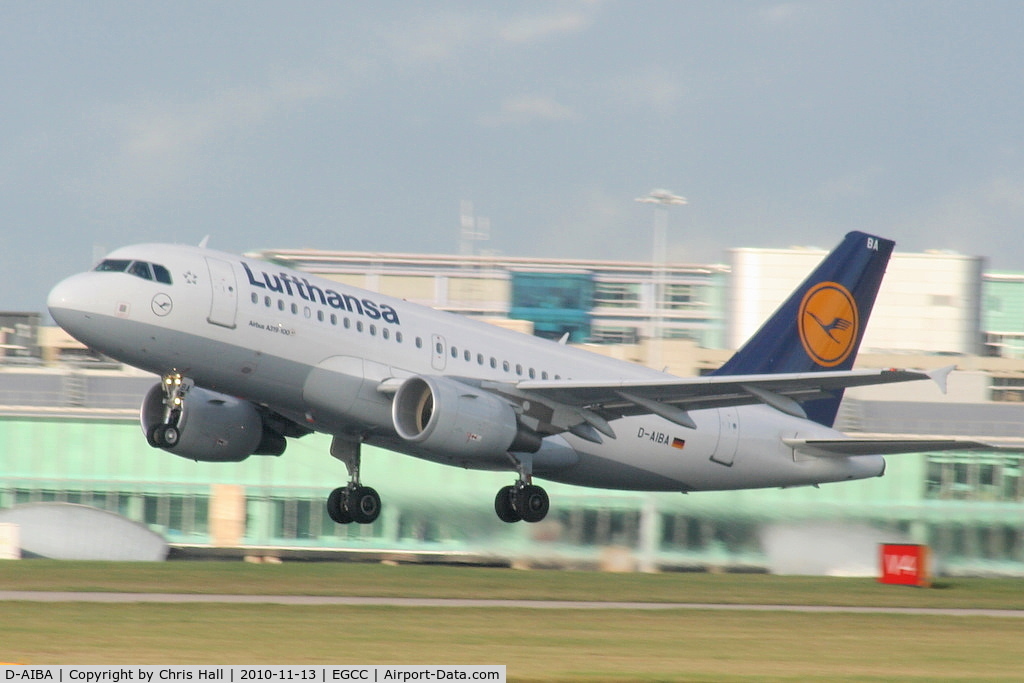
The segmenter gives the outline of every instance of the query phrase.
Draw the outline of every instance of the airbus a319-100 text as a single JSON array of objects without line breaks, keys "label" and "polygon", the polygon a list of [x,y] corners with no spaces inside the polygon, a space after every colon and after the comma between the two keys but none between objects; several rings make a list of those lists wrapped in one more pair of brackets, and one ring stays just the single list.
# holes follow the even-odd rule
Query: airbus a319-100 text
[{"label": "airbus a319-100 text", "polygon": [[362,443],[455,467],[508,471],[514,481],[498,490],[493,506],[505,522],[540,522],[549,510],[549,497],[535,478],[598,488],[680,492],[811,485],[881,476],[885,470],[884,454],[967,447],[967,442],[852,438],[832,428],[845,388],[929,378],[929,374],[904,370],[852,370],[894,242],[854,231],[839,244],[735,355],[709,376],[684,378],[259,261],[200,247],[164,244],[131,245],[112,252],[92,270],[65,279],[52,289],[47,305],[56,323],[91,349],[162,377],[141,401],[141,427],[151,446],[197,461],[227,462],[284,453],[287,439],[321,431],[333,436],[330,452],[347,466],[349,481],[330,492],[326,509],[336,523],[372,523],[380,513],[381,497],[359,477]]}]

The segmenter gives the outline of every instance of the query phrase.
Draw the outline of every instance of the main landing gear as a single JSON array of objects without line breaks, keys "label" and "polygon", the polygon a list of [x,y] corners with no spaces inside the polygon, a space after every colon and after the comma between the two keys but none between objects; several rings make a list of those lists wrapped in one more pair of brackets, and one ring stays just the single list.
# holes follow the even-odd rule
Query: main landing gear
[{"label": "main landing gear", "polygon": [[542,487],[532,484],[532,474],[530,464],[510,455],[519,474],[519,479],[516,484],[503,487],[497,492],[494,505],[497,516],[504,522],[513,523],[520,521],[535,523],[544,519],[549,511],[550,504],[548,495]]},{"label": "main landing gear", "polygon": [[524,521],[531,523],[539,522],[545,518],[549,509],[549,499],[545,490],[539,486],[525,483],[521,481],[516,484],[503,487],[499,490],[495,498],[495,510],[500,520],[509,523]]},{"label": "main landing gear", "polygon": [[331,446],[331,455],[340,460],[345,464],[349,474],[349,483],[345,486],[334,489],[328,497],[326,506],[329,517],[336,523],[341,524],[357,523],[362,524],[370,524],[378,518],[381,510],[380,496],[373,488],[361,485],[359,479],[360,457],[360,443],[335,436]]},{"label": "main landing gear", "polygon": [[[327,500],[326,507],[329,517],[338,524],[358,523],[363,524],[373,523],[379,516],[381,509],[381,500],[375,489],[360,484],[360,441],[335,436],[331,445],[331,455],[345,463],[349,476],[349,483],[332,491]],[[495,496],[495,511],[501,520],[508,523],[523,521],[530,523],[540,522],[546,517],[550,506],[548,494],[543,488],[532,483],[531,461],[524,462],[510,455],[519,475],[518,481],[513,485],[502,487]]]},{"label": "main landing gear", "polygon": [[180,372],[163,376],[161,383],[164,395],[164,415],[162,421],[150,427],[146,435],[150,446],[157,448],[173,448],[180,441],[181,433],[178,425],[182,412],[185,397],[192,383],[181,376]]}]

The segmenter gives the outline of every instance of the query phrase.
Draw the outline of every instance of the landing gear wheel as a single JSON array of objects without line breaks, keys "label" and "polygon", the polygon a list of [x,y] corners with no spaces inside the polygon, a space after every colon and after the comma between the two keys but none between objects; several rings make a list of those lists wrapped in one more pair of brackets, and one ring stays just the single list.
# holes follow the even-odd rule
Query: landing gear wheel
[{"label": "landing gear wheel", "polygon": [[157,424],[150,427],[146,435],[149,445],[154,448],[158,448],[161,445],[157,437],[158,433],[164,425],[160,424]]},{"label": "landing gear wheel", "polygon": [[161,448],[173,448],[180,440],[180,431],[176,426],[167,424],[158,424],[151,428],[147,435],[147,439],[151,446]]},{"label": "landing gear wheel", "polygon": [[180,437],[180,431],[175,425],[164,425],[160,435],[161,445],[167,448],[171,448],[178,444]]},{"label": "landing gear wheel", "polygon": [[329,496],[326,504],[328,515],[336,524],[348,524],[352,522],[353,518],[347,507],[347,501],[348,487],[340,487],[333,490]]},{"label": "landing gear wheel", "polygon": [[516,493],[514,486],[511,485],[500,488],[495,498],[495,511],[500,520],[507,523],[514,523],[520,521],[522,517],[517,510],[514,504],[514,500]]},{"label": "landing gear wheel", "polygon": [[347,507],[353,521],[362,524],[370,524],[378,518],[381,510],[381,501],[377,492],[372,487],[358,486],[348,492],[347,501]]},{"label": "landing gear wheel", "polygon": [[515,495],[515,505],[523,520],[529,523],[535,523],[544,519],[549,511],[549,499],[547,493],[542,487],[528,484],[518,489]]}]

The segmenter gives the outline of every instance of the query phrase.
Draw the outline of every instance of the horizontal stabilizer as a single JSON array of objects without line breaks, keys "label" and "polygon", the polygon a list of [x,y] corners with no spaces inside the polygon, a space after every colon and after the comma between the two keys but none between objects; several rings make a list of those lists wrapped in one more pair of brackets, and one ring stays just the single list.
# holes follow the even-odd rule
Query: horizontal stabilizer
[{"label": "horizontal stabilizer", "polygon": [[940,438],[903,439],[885,438],[810,439],[788,438],[782,442],[803,454],[819,457],[842,457],[876,455],[884,455],[959,450],[979,450],[1013,452],[1023,452],[1021,447],[1001,446],[994,444],[971,440]]}]

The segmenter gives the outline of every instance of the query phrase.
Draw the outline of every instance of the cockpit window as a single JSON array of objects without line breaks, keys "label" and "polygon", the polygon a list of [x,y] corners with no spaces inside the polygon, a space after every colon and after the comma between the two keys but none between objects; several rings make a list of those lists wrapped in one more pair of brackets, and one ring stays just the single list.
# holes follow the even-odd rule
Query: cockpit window
[{"label": "cockpit window", "polygon": [[169,271],[163,266],[156,264],[152,264],[154,274],[157,281],[168,285],[172,284],[172,279]]},{"label": "cockpit window", "polygon": [[106,259],[96,266],[94,270],[104,272],[125,272],[131,263],[129,260],[111,259]]},{"label": "cockpit window", "polygon": [[140,261],[134,261],[128,269],[128,273],[146,280],[152,280],[153,277],[148,263]]},{"label": "cockpit window", "polygon": [[171,274],[164,266],[141,261],[135,261],[124,259],[105,259],[93,269],[97,272],[124,272],[146,280],[155,280],[168,285],[173,284]]}]

